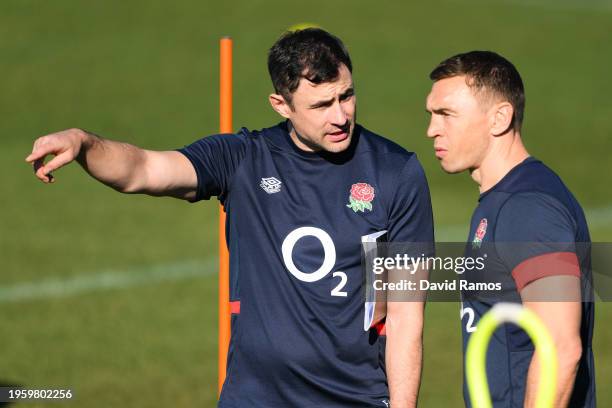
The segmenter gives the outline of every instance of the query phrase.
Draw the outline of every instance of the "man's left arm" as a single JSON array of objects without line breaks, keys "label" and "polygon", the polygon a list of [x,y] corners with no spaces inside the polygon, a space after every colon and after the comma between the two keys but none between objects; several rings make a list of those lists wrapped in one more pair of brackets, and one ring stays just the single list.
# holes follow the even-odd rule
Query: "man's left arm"
[{"label": "man's left arm", "polygon": [[[535,281],[526,286],[520,293],[523,301],[523,305],[535,313],[547,328],[555,345],[558,364],[557,381],[557,388],[554,407],[567,407],[571,396],[582,352],[582,346],[580,334],[581,319],[580,280],[577,276],[549,276]],[[538,389],[538,382],[542,375],[547,375],[541,372],[537,353],[534,353],[528,372],[524,407],[534,407]],[[544,293],[550,293],[551,287],[562,296],[563,301],[541,301]],[[574,297],[576,301],[566,301]]]},{"label": "man's left arm", "polygon": [[[566,407],[571,397],[579,363],[582,354],[581,325],[582,308],[581,297],[581,270],[574,239],[575,223],[567,208],[553,197],[535,192],[515,194],[506,203],[498,216],[496,232],[496,247],[500,255],[510,269],[524,306],[535,312],[547,328],[555,345],[558,364],[557,377],[557,390],[555,396],[555,407]],[[537,353],[534,353],[528,370],[524,406],[533,408],[538,391],[538,382],[541,376],[548,373],[541,373]],[[520,238],[522,244],[512,243]]]},{"label": "man's left arm", "polygon": [[390,283],[409,282],[416,282],[416,290],[404,291],[393,291],[387,294],[387,312],[385,328],[387,338],[385,360],[391,404],[392,408],[417,407],[418,396],[422,371],[424,312],[426,296],[426,291],[420,290],[418,282],[428,278],[428,272],[422,268],[415,271],[394,269],[388,271],[388,279]]},{"label": "man's left arm", "polygon": [[391,400],[391,407],[395,408],[416,407],[420,383],[422,366],[422,344],[423,324],[424,302],[412,301],[387,302],[386,330],[386,352],[385,356],[386,362],[387,377]]},{"label": "man's left arm", "polygon": [[[421,377],[423,349],[422,344],[425,294],[413,291],[387,291],[386,340],[385,360],[391,404],[393,408],[416,407]],[[390,215],[388,228],[390,245],[387,256],[392,257],[395,253],[415,256],[428,255],[433,252],[433,219],[429,189],[424,172],[417,158],[414,154],[407,161],[398,175],[392,178],[394,185],[392,189],[393,195],[389,200],[390,205],[389,210]],[[411,274],[406,270],[393,269],[388,271],[388,282],[398,282],[404,279],[414,282],[427,277],[427,272],[420,270]]]}]

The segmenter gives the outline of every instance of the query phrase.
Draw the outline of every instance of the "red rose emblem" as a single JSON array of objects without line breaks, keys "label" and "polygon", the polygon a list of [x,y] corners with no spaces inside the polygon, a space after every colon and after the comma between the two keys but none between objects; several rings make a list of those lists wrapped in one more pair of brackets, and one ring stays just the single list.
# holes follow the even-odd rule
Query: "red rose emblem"
[{"label": "red rose emblem", "polygon": [[486,234],[487,226],[488,223],[486,218],[483,218],[480,222],[475,235],[480,240],[482,240]]},{"label": "red rose emblem", "polygon": [[375,193],[373,187],[366,183],[356,183],[351,186],[350,194],[349,198],[349,202],[346,206],[350,208],[355,212],[359,212],[372,211],[373,208],[372,201],[375,197]]},{"label": "red rose emblem", "polygon": [[359,201],[370,202],[374,199],[375,195],[373,187],[366,183],[357,183],[352,185],[351,190],[351,194],[350,192],[352,198]]},{"label": "red rose emblem", "polygon": [[473,249],[480,248],[481,244],[486,233],[487,229],[488,222],[486,218],[482,218],[474,234],[474,237],[472,243],[472,247]]}]

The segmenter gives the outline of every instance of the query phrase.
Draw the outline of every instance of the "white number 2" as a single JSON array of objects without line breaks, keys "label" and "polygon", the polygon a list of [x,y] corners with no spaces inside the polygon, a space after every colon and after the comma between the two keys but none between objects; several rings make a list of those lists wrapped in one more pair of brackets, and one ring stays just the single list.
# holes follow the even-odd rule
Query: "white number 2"
[{"label": "white number 2", "polygon": [[[300,227],[289,233],[282,243],[282,253],[285,266],[292,275],[299,280],[305,282],[315,282],[322,279],[330,273],[335,265],[336,257],[336,252],[334,243],[329,234],[320,228],[310,227]],[[318,239],[321,243],[324,250],[324,257],[323,262],[319,269],[311,273],[305,273],[298,269],[293,261],[293,249],[298,240],[307,236],[312,236]],[[347,284],[347,274],[341,271],[333,272],[333,277],[339,276],[341,280],[337,286],[331,290],[331,296],[347,297],[347,292],[341,290]]]},{"label": "white number 2", "polygon": [[338,271],[333,273],[333,277],[339,276],[341,279],[338,285],[331,291],[331,295],[334,296],[346,297],[348,292],[340,290],[346,285],[347,281],[347,277],[346,273],[341,271]]},{"label": "white number 2", "polygon": [[463,307],[463,303],[461,303],[460,317],[462,321],[465,315],[469,316],[466,325],[466,331],[469,333],[475,332],[477,328],[473,325],[475,317],[475,313],[472,307]]}]

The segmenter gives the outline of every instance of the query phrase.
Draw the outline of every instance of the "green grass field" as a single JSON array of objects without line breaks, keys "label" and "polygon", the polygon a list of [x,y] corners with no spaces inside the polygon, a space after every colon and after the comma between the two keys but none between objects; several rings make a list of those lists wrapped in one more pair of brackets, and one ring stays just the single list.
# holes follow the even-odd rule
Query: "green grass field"
[{"label": "green grass field", "polygon": [[[427,75],[433,66],[451,54],[472,49],[495,49],[514,62],[523,75],[527,94],[526,120],[523,135],[530,152],[558,171],[588,212],[593,241],[612,241],[612,194],[609,190],[611,114],[612,2],[591,0],[540,0],[408,2],[322,1],[296,3],[256,0],[227,3],[191,0],[168,3],[137,1],[102,2],[6,0],[0,4],[0,66],[3,72],[0,99],[0,260],[0,383],[39,388],[73,388],[74,400],[56,406],[93,407],[212,407],[216,399],[216,202],[193,205],[170,199],[120,195],[88,178],[78,166],[70,166],[56,173],[57,182],[51,187],[38,182],[24,161],[35,137],[72,126],[155,149],[177,148],[218,129],[218,38],[229,34],[235,39],[235,127],[261,128],[279,121],[265,100],[271,89],[265,65],[266,51],[286,27],[303,21],[316,22],[344,39],[352,54],[361,123],[417,152],[429,178],[435,213],[438,240],[463,240],[478,191],[467,175],[447,176],[440,170],[425,132],[428,118],[423,104],[430,85]],[[459,305],[450,303],[431,304],[427,308],[424,373],[420,400],[423,407],[462,405]],[[612,406],[612,353],[611,304],[598,303],[595,349],[599,406]]]}]

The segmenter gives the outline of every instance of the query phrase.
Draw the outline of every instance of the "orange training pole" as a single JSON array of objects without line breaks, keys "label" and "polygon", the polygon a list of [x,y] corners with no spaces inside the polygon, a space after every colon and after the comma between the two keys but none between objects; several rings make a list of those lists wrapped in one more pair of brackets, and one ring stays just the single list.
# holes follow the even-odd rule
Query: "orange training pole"
[{"label": "orange training pole", "polygon": [[[230,315],[229,292],[229,254],[226,241],[225,232],[225,213],[222,207],[219,208],[219,288],[218,292],[219,300],[218,363],[218,393],[220,394],[226,375],[226,363],[230,337]],[[220,41],[220,133],[233,133],[232,118],[232,40],[228,37],[223,37]]]}]

